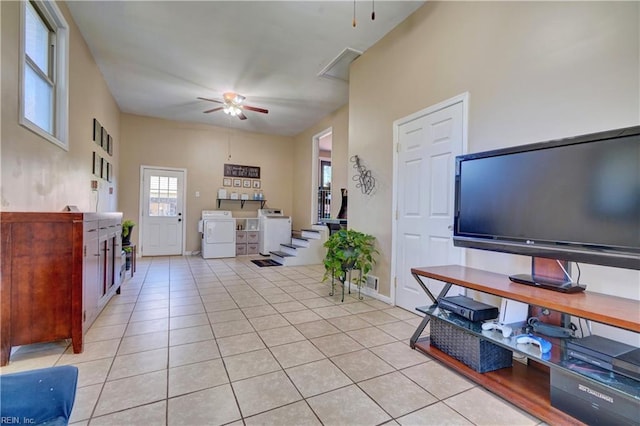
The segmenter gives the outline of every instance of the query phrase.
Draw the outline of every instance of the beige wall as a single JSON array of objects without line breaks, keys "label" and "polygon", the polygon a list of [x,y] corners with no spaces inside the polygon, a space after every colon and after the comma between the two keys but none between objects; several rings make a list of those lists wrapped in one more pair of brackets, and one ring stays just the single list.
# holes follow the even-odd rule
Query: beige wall
[{"label": "beige wall", "polygon": [[[2,79],[1,86],[2,94],[1,163],[1,209],[5,211],[60,211],[67,205],[76,205],[81,211],[113,211],[118,209],[118,158],[120,149],[119,111],[90,52],[72,19],[65,4],[57,3],[70,27],[69,74],[69,151],[65,151],[18,124],[19,52],[19,3],[2,1],[0,6],[2,11]],[[100,189],[98,193],[91,191],[90,182],[92,178],[92,151],[99,152],[113,164],[116,178],[111,184],[99,179]],[[110,157],[92,141],[93,117],[98,119],[108,130],[115,142],[114,156]],[[113,187],[113,193],[109,195],[109,187]]]},{"label": "beige wall", "polygon": [[[380,293],[390,295],[391,270],[393,167],[393,121],[464,92],[470,93],[468,152],[474,152],[638,124],[640,120],[639,2],[428,2],[352,64],[350,75],[349,121],[349,156],[358,154],[377,180],[375,193],[370,196],[361,195],[349,180],[349,226],[377,237],[381,256],[373,274],[380,276]],[[591,290],[617,294],[640,299],[640,272],[588,266],[583,266],[583,280]],[[467,249],[468,265],[501,272],[524,272],[529,263],[518,257]]]},{"label": "beige wall", "polygon": [[[223,185],[223,164],[228,163],[261,167],[261,183],[264,197],[267,201],[266,206],[284,209],[284,214],[291,214],[293,201],[293,138],[258,134],[200,124],[171,121],[127,114],[121,114],[121,130],[123,150],[121,157],[121,175],[123,184],[121,188],[120,204],[126,218],[139,222],[140,169],[142,165],[160,167],[182,168],[187,169],[186,196],[186,251],[200,250],[200,240],[196,226],[203,210],[216,209],[217,190]],[[234,217],[256,217],[258,203],[248,203],[240,210],[240,203],[223,202],[221,209],[232,210]],[[133,241],[138,241],[140,227],[134,230]],[[240,189],[238,193],[247,192],[253,195],[253,189],[248,190]],[[200,197],[195,196],[196,191],[200,192]]]},{"label": "beige wall", "polygon": [[[312,222],[312,190],[311,173],[313,137],[318,134],[330,128],[332,129],[332,149],[331,153],[332,163],[332,189],[337,191],[341,188],[347,188],[349,108],[345,105],[295,137],[295,150],[293,164],[295,180],[293,184],[294,198],[293,212],[292,216],[294,229],[308,228]],[[340,208],[340,198],[334,196],[333,200],[331,217],[336,217]]]}]

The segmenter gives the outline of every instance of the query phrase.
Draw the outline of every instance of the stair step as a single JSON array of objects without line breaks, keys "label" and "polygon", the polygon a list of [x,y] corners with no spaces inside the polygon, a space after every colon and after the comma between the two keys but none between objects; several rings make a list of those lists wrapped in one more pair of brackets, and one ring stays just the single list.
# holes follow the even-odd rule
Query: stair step
[{"label": "stair step", "polygon": [[304,238],[312,239],[313,240],[317,240],[321,238],[321,234],[318,230],[312,229],[304,229],[302,230],[301,231],[301,236]]},{"label": "stair step", "polygon": [[282,243],[279,245],[293,249],[304,248],[306,247],[304,246],[293,244],[284,244]]},{"label": "stair step", "polygon": [[284,258],[287,257],[294,257],[293,255],[280,251],[270,251],[270,254],[272,254],[276,256]]}]

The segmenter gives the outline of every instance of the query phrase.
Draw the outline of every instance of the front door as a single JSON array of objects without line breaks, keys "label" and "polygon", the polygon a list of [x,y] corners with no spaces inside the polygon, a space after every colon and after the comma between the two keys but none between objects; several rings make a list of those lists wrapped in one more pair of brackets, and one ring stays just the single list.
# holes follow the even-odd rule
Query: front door
[{"label": "front door", "polygon": [[[463,153],[463,124],[464,98],[417,113],[396,123],[398,144],[396,193],[397,201],[396,254],[395,264],[396,276],[395,305],[413,311],[418,306],[432,305],[431,301],[410,274],[410,268],[415,267],[462,263],[462,249],[453,247],[452,239],[454,200],[454,176],[455,156]],[[442,284],[425,282],[435,297]]]},{"label": "front door", "polygon": [[142,198],[141,227],[142,237],[141,252],[143,256],[174,255],[181,255],[183,246],[184,220],[183,222],[185,170],[159,169],[143,167]]}]

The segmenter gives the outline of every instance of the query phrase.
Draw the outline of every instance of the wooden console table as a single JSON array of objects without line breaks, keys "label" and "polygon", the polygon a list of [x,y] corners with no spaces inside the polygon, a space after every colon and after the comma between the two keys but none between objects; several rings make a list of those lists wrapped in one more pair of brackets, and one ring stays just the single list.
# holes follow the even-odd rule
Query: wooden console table
[{"label": "wooden console table", "polygon": [[[437,300],[423,282],[422,277],[444,282],[445,286],[437,297],[445,296],[452,284],[486,293],[537,306],[639,333],[640,329],[639,313],[640,309],[640,301],[590,292],[566,294],[510,282],[507,276],[481,270],[456,265],[412,268],[411,273],[431,300]],[[434,347],[430,346],[428,338],[420,339],[420,335],[428,323],[430,318],[427,314],[416,330],[410,341],[411,347],[420,350],[533,415],[551,424],[581,424],[578,420],[552,406],[550,400],[549,366],[535,362],[530,366],[515,361],[513,367],[501,369],[486,373],[478,373],[459,361]],[[551,364],[561,356],[560,344],[554,344]]]}]

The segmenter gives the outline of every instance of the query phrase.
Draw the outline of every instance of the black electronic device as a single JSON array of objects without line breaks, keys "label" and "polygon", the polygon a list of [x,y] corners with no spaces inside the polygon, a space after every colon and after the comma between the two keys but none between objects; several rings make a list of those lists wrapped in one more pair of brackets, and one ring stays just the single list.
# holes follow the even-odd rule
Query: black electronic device
[{"label": "black electronic device", "polygon": [[550,337],[564,338],[568,338],[573,336],[573,332],[571,329],[563,327],[545,323],[534,317],[530,317],[528,321],[528,325],[532,328],[535,333],[544,335]]},{"label": "black electronic device", "polygon": [[[640,126],[636,126],[570,138],[460,156],[456,158],[454,234],[454,245],[458,246],[531,256],[640,270],[640,233],[629,231],[640,229],[640,170],[637,163],[640,156]],[[564,280],[535,283],[532,277],[515,276],[518,281],[568,292],[584,290],[568,284]]]},{"label": "black electronic device", "polygon": [[640,418],[638,414],[638,408],[639,388],[634,380],[593,367],[578,362],[563,365],[573,371],[552,367],[550,371],[550,399],[551,405],[590,425],[640,425]]},{"label": "black electronic device", "polygon": [[564,280],[554,280],[547,278],[541,279],[528,274],[517,274],[509,276],[509,279],[514,282],[523,284],[532,285],[538,287],[557,291],[565,293],[577,293],[585,290],[586,286],[581,284],[577,284],[573,282]]},{"label": "black electronic device", "polygon": [[481,302],[478,302],[471,298],[464,296],[450,296],[438,299],[438,307],[449,311],[459,315],[473,322],[494,319],[498,317],[499,312],[498,308]]},{"label": "black electronic device", "polygon": [[630,351],[614,357],[612,361],[613,371],[617,373],[622,374],[626,376],[634,379],[640,381],[640,347]]},{"label": "black electronic device", "polygon": [[613,367],[612,363],[614,358],[631,351],[635,349],[633,346],[597,335],[592,335],[585,337],[567,341],[567,354],[571,357],[582,360],[589,363],[613,372]]}]

